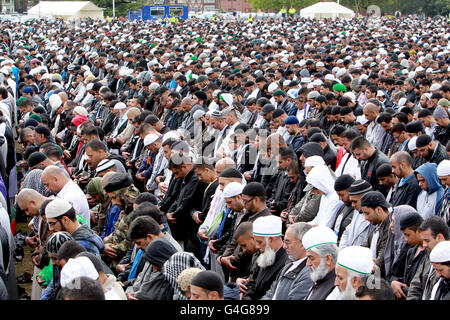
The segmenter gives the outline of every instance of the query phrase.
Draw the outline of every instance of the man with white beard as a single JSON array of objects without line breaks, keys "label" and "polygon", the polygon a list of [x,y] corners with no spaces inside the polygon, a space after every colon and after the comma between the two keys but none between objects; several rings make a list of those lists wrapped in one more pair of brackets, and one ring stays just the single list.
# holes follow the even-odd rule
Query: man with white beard
[{"label": "man with white beard", "polygon": [[367,281],[371,275],[374,264],[371,251],[369,248],[358,246],[350,246],[343,249],[339,252],[335,269],[336,276],[335,281],[336,288],[339,288],[341,300],[359,300],[356,296],[356,292],[360,286],[366,285]]},{"label": "man with white beard", "polygon": [[306,250],[307,261],[306,266],[310,268],[310,275],[314,283],[305,299],[306,300],[337,300],[339,297],[339,289],[336,288],[334,284],[335,280],[335,266],[338,254],[337,241],[337,237],[333,230],[324,226],[316,226],[306,232],[302,239],[303,245]]},{"label": "man with white beard", "polygon": [[283,247],[283,241],[281,237],[282,233],[282,219],[277,216],[271,215],[258,218],[253,223],[253,234],[259,254],[255,254],[252,259],[251,272],[247,282],[241,283],[239,278],[237,282],[242,288],[242,283],[246,288],[246,293],[242,295],[242,300],[258,300],[262,298],[269,289],[281,270],[285,265],[288,260],[288,255]]}]

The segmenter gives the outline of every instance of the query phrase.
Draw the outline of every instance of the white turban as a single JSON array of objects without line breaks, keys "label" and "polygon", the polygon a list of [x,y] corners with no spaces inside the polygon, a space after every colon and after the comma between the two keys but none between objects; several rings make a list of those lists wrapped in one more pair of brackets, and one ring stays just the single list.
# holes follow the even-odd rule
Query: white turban
[{"label": "white turban", "polygon": [[446,176],[450,175],[450,160],[442,160],[437,167],[437,172],[438,176]]}]

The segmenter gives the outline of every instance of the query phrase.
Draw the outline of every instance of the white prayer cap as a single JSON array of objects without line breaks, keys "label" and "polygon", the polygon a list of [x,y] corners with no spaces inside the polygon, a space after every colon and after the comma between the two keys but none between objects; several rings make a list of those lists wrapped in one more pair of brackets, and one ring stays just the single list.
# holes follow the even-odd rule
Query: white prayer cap
[{"label": "white prayer cap", "polygon": [[433,263],[444,263],[450,261],[450,241],[442,241],[437,244],[433,249],[430,254],[430,261]]},{"label": "white prayer cap", "polygon": [[253,234],[258,236],[269,237],[276,237],[281,236],[282,232],[282,221],[280,217],[273,215],[269,215],[271,216],[266,216],[258,218],[253,222]]},{"label": "white prayer cap", "polygon": [[114,107],[115,110],[121,110],[126,108],[127,106],[126,107],[125,103],[121,102],[119,102],[115,104]]},{"label": "white prayer cap", "polygon": [[316,63],[316,67],[324,67],[325,66],[323,62],[320,61]]},{"label": "white prayer cap", "polygon": [[243,185],[241,183],[237,182],[232,182],[228,184],[227,185],[223,191],[223,197],[225,198],[234,197],[241,194],[243,189]]},{"label": "white prayer cap", "polygon": [[268,86],[268,92],[271,93],[275,91],[278,87],[278,84],[273,82]]},{"label": "white prayer cap", "polygon": [[172,131],[168,131],[168,132],[164,134],[163,139],[163,143],[168,139],[173,138],[171,139],[179,140],[180,138],[180,136],[178,132],[174,130]]},{"label": "white prayer cap", "polygon": [[332,74],[328,74],[326,75],[325,76],[325,80],[334,81],[335,79],[333,75]]},{"label": "white prayer cap", "polygon": [[61,286],[66,287],[73,279],[81,277],[87,277],[93,280],[98,280],[99,275],[90,259],[87,257],[83,256],[74,259],[72,258],[68,261],[62,269],[61,274]]},{"label": "white prayer cap", "polygon": [[356,123],[358,123],[362,125],[366,124],[368,121],[367,117],[366,119],[364,115],[361,115],[356,118]]},{"label": "white prayer cap", "polygon": [[196,110],[193,115],[193,119],[196,120],[200,119],[201,117],[205,115],[205,111],[201,110]]},{"label": "white prayer cap", "polygon": [[325,165],[325,163],[322,157],[320,156],[311,156],[307,158],[306,157],[305,163],[305,167],[314,167],[318,165]]},{"label": "white prayer cap", "polygon": [[314,99],[319,96],[320,96],[320,93],[317,91],[312,91],[308,93],[307,98],[308,99]]},{"label": "white prayer cap", "polygon": [[437,175],[441,177],[450,175],[450,160],[442,160],[437,167]]},{"label": "white prayer cap", "polygon": [[350,91],[348,93],[347,91],[344,95],[344,96],[349,98],[353,103],[355,103],[356,97],[354,93]]},{"label": "white prayer cap", "polygon": [[344,75],[347,71],[345,68],[341,68],[336,74],[336,77],[339,78]]},{"label": "white prayer cap", "polygon": [[301,78],[301,83],[309,83],[307,84],[311,83],[311,79],[308,77],[305,77]]},{"label": "white prayer cap", "polygon": [[157,140],[158,140],[159,136],[155,134],[149,134],[145,136],[144,141],[144,145],[145,147],[153,143]]},{"label": "white prayer cap", "polygon": [[337,245],[337,237],[333,230],[327,227],[321,225],[314,227],[306,232],[303,237],[302,240],[303,245],[306,251],[318,246],[328,244],[332,244]]},{"label": "white prayer cap", "polygon": [[103,160],[99,162],[95,170],[97,174],[110,168],[114,166],[115,166],[115,162],[109,159],[103,159]]},{"label": "white prayer cap", "polygon": [[87,117],[88,116],[88,112],[87,111],[84,107],[80,106],[78,106],[73,109],[73,113],[75,113],[79,115],[83,115]]},{"label": "white prayer cap", "polygon": [[296,89],[290,89],[287,91],[287,95],[293,99],[297,99],[298,97],[298,90]]},{"label": "white prayer cap", "polygon": [[385,96],[384,92],[382,90],[378,90],[377,93],[376,97],[378,97]]},{"label": "white prayer cap", "polygon": [[53,200],[46,206],[45,211],[46,218],[56,218],[66,213],[73,208],[71,204],[66,200],[61,198],[57,198]]},{"label": "white prayer cap", "polygon": [[57,94],[52,94],[49,99],[49,101],[52,111],[54,111],[59,108],[62,104],[62,101],[59,95]]},{"label": "white prayer cap", "polygon": [[339,251],[337,260],[337,264],[342,267],[347,269],[361,274],[370,275],[374,264],[372,258],[372,253],[370,249],[365,247],[357,246],[349,246]]},{"label": "white prayer cap", "polygon": [[159,84],[157,83],[151,83],[149,87],[149,90],[155,90],[159,88]]},{"label": "white prayer cap", "polygon": [[232,94],[228,93],[222,93],[221,95],[220,93],[219,99],[222,99],[228,106],[232,106],[233,102],[233,98]]},{"label": "white prayer cap", "polygon": [[319,79],[317,79],[312,82],[313,86],[321,86],[323,83],[323,81]]},{"label": "white prayer cap", "polygon": [[404,96],[403,98],[400,98],[398,104],[399,107],[402,107],[406,104],[407,100]]},{"label": "white prayer cap", "polygon": [[91,83],[88,83],[86,87],[86,90],[92,90],[93,89],[93,85],[95,84]]},{"label": "white prayer cap", "polygon": [[119,71],[119,76],[125,76],[129,75],[129,71],[128,68],[120,68]]},{"label": "white prayer cap", "polygon": [[417,149],[416,144],[417,136],[415,136],[409,140],[408,145],[408,149],[411,151],[413,151]]},{"label": "white prayer cap", "polygon": [[441,85],[437,83],[435,83],[430,86],[430,91],[435,91],[440,89],[441,87]]}]

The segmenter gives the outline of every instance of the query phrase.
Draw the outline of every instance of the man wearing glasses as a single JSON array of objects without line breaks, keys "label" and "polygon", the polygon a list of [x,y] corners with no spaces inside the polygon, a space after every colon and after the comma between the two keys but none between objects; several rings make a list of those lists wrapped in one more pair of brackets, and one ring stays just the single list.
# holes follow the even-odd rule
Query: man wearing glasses
[{"label": "man wearing glasses", "polygon": [[71,234],[74,240],[85,247],[87,251],[95,254],[99,256],[104,250],[104,245],[101,238],[92,231],[87,225],[79,223],[76,217],[76,213],[72,205],[66,200],[61,198],[57,198],[48,203],[45,209],[45,213],[47,220],[49,231],[52,233],[60,231],[66,231]]}]

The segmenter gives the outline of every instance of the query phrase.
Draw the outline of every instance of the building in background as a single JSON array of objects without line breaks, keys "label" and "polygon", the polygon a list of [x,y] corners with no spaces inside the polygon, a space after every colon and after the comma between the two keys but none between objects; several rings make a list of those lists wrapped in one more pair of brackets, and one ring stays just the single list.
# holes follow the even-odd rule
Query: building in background
[{"label": "building in background", "polygon": [[247,0],[220,0],[220,7],[223,11],[228,12],[241,12],[243,13],[252,12],[251,4],[247,2],[245,1]]}]

